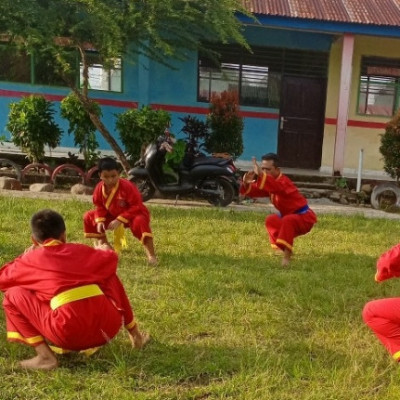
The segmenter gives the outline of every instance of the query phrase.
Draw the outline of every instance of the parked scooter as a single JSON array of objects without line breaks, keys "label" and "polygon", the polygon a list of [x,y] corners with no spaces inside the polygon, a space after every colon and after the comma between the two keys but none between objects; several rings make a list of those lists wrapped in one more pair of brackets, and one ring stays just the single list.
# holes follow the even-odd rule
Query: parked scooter
[{"label": "parked scooter", "polygon": [[128,178],[138,187],[144,202],[152,198],[156,190],[165,195],[193,195],[206,199],[210,204],[223,207],[227,206],[237,197],[240,184],[236,172],[236,168],[231,158],[227,159],[207,156],[195,151],[195,143],[191,140],[187,140],[184,159],[176,172],[176,177],[163,171],[166,153],[172,151],[175,141],[167,129],[155,142],[148,145],[142,157],[129,172]]}]

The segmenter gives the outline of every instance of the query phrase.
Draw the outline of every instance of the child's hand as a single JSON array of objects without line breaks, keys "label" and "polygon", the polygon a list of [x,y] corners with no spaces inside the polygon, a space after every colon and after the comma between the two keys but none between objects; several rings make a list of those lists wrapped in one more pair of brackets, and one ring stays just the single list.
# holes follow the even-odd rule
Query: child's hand
[{"label": "child's hand", "polygon": [[251,184],[255,179],[255,175],[254,171],[248,171],[243,177],[243,182],[246,184]]},{"label": "child's hand", "polygon": [[256,157],[252,157],[253,167],[253,171],[255,175],[260,175],[262,174],[262,170],[261,169],[258,165],[257,162]]},{"label": "child's hand", "polygon": [[96,224],[96,228],[98,233],[104,233],[105,231],[105,226],[103,222],[100,222]]},{"label": "child's hand", "polygon": [[110,230],[114,230],[118,228],[122,223],[122,222],[116,219],[112,221],[111,221],[108,226],[107,229]]},{"label": "child's hand", "polygon": [[94,245],[94,248],[97,250],[113,250],[112,246],[108,243],[98,243]]}]

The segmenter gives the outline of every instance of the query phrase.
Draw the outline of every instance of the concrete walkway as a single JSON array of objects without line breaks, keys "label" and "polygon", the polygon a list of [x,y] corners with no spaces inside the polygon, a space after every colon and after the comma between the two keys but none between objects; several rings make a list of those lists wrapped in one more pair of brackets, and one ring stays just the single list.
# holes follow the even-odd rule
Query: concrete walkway
[{"label": "concrete walkway", "polygon": [[[329,214],[346,215],[361,215],[368,218],[400,219],[400,213],[390,213],[373,209],[369,206],[355,206],[343,205],[331,201],[325,198],[318,199],[308,199],[310,207],[315,211],[317,215]],[[0,197],[3,196],[19,198],[24,197],[63,201],[70,199],[92,203],[92,197],[87,195],[74,195],[68,192],[63,191],[49,192],[31,192],[26,190],[22,191],[8,190],[0,190]],[[204,207],[213,208],[207,201],[178,200],[170,199],[152,199],[146,203],[146,205],[156,205],[186,209],[189,208],[200,208]],[[274,208],[267,199],[260,199],[259,201],[239,204],[234,203],[221,210],[246,211],[251,211],[265,213],[275,212]]]},{"label": "concrete walkway", "polygon": [[[331,201],[328,199],[323,198],[319,199],[308,199],[308,203],[317,215],[329,214],[346,215],[359,215],[367,218],[400,219],[400,213],[390,213],[379,210],[372,209],[370,206],[355,206],[343,205]],[[263,212],[265,214],[277,211],[266,199],[256,202],[240,204],[233,203],[222,210]],[[205,207],[213,207],[206,202],[201,201],[181,200],[176,201],[169,199],[152,199],[145,204],[151,204],[182,208]]]}]

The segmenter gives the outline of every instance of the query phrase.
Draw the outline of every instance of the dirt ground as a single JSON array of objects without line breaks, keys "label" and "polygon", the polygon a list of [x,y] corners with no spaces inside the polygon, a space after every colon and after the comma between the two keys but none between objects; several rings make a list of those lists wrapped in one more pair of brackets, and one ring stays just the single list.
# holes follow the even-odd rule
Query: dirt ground
[{"label": "dirt ground", "polygon": [[[331,201],[325,198],[318,199],[308,199],[310,207],[315,211],[317,215],[329,214],[350,215],[362,215],[368,218],[400,219],[400,213],[390,213],[374,209],[369,206],[355,206],[343,205]],[[89,195],[78,195],[72,194],[68,191],[40,192],[32,192],[28,190],[19,191],[13,190],[0,190],[0,196],[9,196],[17,198],[24,197],[48,199],[53,199],[59,201],[64,201],[70,199],[91,203],[93,198]],[[183,199],[162,199],[156,198],[150,200],[145,204],[152,204],[169,207],[176,207],[184,209],[196,207],[213,207],[205,201],[198,201]],[[276,211],[274,208],[267,200],[263,199],[257,202],[233,203],[223,210],[264,212],[265,213]]]}]

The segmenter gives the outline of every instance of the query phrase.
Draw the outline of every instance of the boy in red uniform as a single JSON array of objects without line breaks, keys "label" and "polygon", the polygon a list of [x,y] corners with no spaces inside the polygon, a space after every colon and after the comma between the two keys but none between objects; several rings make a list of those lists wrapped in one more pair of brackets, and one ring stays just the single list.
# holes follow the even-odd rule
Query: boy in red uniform
[{"label": "boy in red uniform", "polygon": [[[397,362],[400,362],[400,297],[396,298],[391,298],[375,300],[368,302],[364,307],[362,315],[364,321],[375,334],[388,351]],[[374,279],[379,282],[395,277],[400,277],[400,243],[380,256],[377,262],[377,271]]]},{"label": "boy in red uniform", "polygon": [[283,251],[282,265],[287,266],[290,261],[293,249],[293,242],[295,237],[308,233],[317,221],[315,213],[308,207],[307,200],[299,192],[297,188],[289,178],[281,173],[279,166],[279,161],[277,155],[272,152],[262,156],[261,168],[258,165],[255,158],[253,158],[253,170],[248,172],[244,175],[242,184],[240,190],[240,194],[250,197],[270,197],[271,202],[279,212],[278,214],[272,214],[266,217],[265,223],[269,238],[272,247]]},{"label": "boy in red uniform", "polygon": [[34,347],[37,354],[34,358],[22,361],[20,365],[25,368],[49,370],[58,367],[57,358],[49,346],[49,342],[65,351],[80,351],[104,345],[116,335],[123,325],[127,329],[132,345],[137,348],[143,347],[149,341],[149,336],[140,332],[134,318],[134,315],[122,284],[116,274],[118,255],[106,244],[96,249],[85,245],[66,243],[65,223],[61,215],[52,210],[46,209],[35,213],[31,220],[32,238],[34,245],[23,254],[0,269],[0,290],[6,293],[3,302],[6,318],[7,339],[11,341],[18,341]]},{"label": "boy in red uniform", "polygon": [[112,230],[118,232],[119,228],[129,227],[132,233],[144,246],[149,264],[153,265],[157,264],[157,260],[154,249],[153,238],[150,226],[150,214],[148,210],[144,205],[142,201],[141,195],[135,185],[128,180],[120,178],[118,164],[114,159],[107,157],[100,160],[98,164],[99,175],[101,180],[94,189],[93,200],[96,209],[86,212],[84,216],[84,233],[86,238],[96,238],[100,244],[107,243],[106,230]]}]

